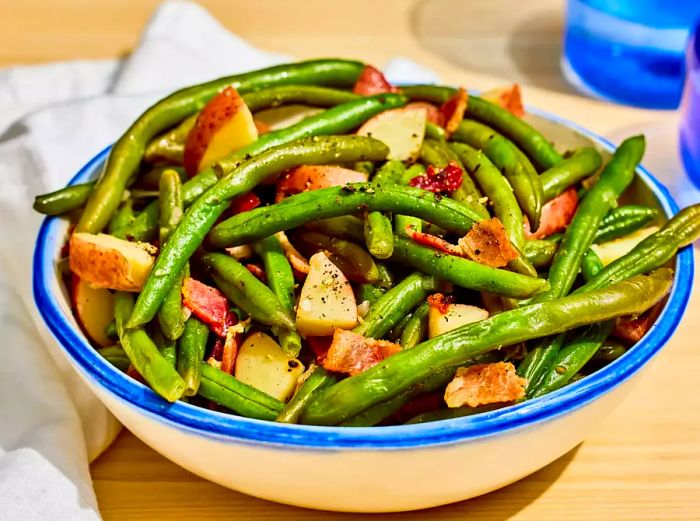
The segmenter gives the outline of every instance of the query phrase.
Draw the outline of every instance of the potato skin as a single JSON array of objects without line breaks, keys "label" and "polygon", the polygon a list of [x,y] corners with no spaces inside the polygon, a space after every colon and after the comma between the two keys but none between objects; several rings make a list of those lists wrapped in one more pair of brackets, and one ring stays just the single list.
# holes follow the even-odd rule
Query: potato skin
[{"label": "potato skin", "polygon": [[103,234],[75,233],[71,236],[69,262],[70,270],[92,287],[134,292],[140,291],[150,272],[154,259],[147,250],[148,246],[138,243],[133,243]]}]

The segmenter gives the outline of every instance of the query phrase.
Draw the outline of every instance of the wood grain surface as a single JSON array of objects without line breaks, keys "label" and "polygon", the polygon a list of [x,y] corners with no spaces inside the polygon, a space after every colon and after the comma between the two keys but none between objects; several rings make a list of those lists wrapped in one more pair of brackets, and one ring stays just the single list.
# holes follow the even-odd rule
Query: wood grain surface
[{"label": "wood grain surface", "polygon": [[[573,95],[559,74],[558,63],[563,1],[463,0],[354,0],[350,2],[327,0],[213,0],[201,2],[227,27],[260,47],[300,57],[337,56],[355,57],[381,65],[393,56],[407,56],[436,71],[444,81],[481,88],[500,84],[498,77],[515,79],[528,86],[525,90],[527,102],[564,116],[612,138],[649,124],[668,124],[673,115],[608,105]],[[630,396],[612,416],[604,419],[586,442],[548,467],[506,488],[472,500],[427,511],[391,516],[398,519],[543,520],[700,520],[700,398],[695,386],[700,359],[699,293],[695,291],[687,316],[667,348],[649,366]],[[198,478],[152,451],[128,432],[123,432],[112,447],[91,466],[100,507],[105,520],[198,519],[347,519],[357,516],[314,512],[275,504],[238,494]],[[78,58],[104,58],[124,55],[138,43],[138,36],[158,2],[154,0],[103,0],[96,2],[76,0],[0,0],[0,67]]]}]

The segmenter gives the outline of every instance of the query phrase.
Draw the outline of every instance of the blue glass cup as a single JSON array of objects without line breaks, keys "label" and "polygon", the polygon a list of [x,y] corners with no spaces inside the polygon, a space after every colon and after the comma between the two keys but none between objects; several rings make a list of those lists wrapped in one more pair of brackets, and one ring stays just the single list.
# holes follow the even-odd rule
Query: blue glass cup
[{"label": "blue glass cup", "polygon": [[625,104],[648,108],[675,109],[680,103],[685,72],[684,55],[690,30],[696,20],[700,19],[700,0],[568,0],[562,68],[567,80],[581,91],[593,96]]},{"label": "blue glass cup", "polygon": [[700,187],[700,23],[698,23],[687,47],[687,57],[686,61],[687,71],[681,107],[680,138],[681,155],[686,172],[695,185]]}]

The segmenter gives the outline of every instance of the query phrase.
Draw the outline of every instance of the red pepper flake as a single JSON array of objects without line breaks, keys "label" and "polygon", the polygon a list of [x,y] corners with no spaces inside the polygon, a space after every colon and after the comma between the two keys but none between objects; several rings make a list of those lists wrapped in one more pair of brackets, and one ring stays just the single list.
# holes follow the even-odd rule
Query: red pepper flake
[{"label": "red pepper flake", "polygon": [[414,229],[407,230],[410,237],[416,242],[420,244],[437,250],[450,255],[463,256],[463,252],[458,246],[454,245],[443,239],[434,235],[414,230]]},{"label": "red pepper flake", "polygon": [[367,96],[384,93],[395,93],[400,90],[396,87],[391,85],[381,71],[370,65],[365,65],[353,88],[353,92],[360,95]]},{"label": "red pepper flake", "polygon": [[237,197],[231,202],[230,211],[233,215],[249,211],[254,209],[260,206],[261,202],[258,196],[254,192],[250,192]]},{"label": "red pepper flake", "polygon": [[183,305],[190,309],[195,316],[207,324],[217,336],[221,337],[225,336],[226,331],[232,320],[235,322],[235,316],[229,313],[228,302],[224,294],[217,289],[191,278],[186,278],[183,283],[182,291],[183,301]]},{"label": "red pepper flake", "polygon": [[450,295],[447,296],[441,293],[435,293],[437,294],[430,295],[427,299],[428,305],[433,308],[437,309],[441,315],[445,315],[448,311],[449,307],[455,300],[454,296]]},{"label": "red pepper flake", "polygon": [[467,109],[468,97],[466,90],[464,88],[460,88],[457,93],[440,106],[439,111],[442,116],[445,130],[450,134],[454,132],[461,122]]},{"label": "red pepper flake", "polygon": [[457,189],[461,186],[463,179],[463,171],[456,162],[450,162],[447,166],[442,169],[438,169],[432,165],[428,166],[426,173],[412,178],[409,182],[409,186],[417,187],[435,193],[451,192]]}]

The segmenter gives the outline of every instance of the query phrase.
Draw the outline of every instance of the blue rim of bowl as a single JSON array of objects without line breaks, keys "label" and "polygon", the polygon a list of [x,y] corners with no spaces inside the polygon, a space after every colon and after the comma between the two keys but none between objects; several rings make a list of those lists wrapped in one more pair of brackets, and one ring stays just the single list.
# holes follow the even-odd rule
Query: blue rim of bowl
[{"label": "blue rim of bowl", "polygon": [[[228,442],[312,450],[376,450],[405,449],[459,443],[503,433],[568,414],[605,394],[633,375],[662,348],[678,326],[689,299],[694,269],[692,246],[686,247],[677,255],[675,281],[666,306],[647,335],[624,355],[612,363],[582,380],[539,398],[502,409],[474,416],[423,424],[381,427],[357,428],[328,427],[282,424],[251,419],[213,411],[180,402],[169,404],[147,387],[135,381],[108,363],[86,340],[81,332],[72,325],[62,311],[57,295],[48,290],[56,281],[54,255],[65,237],[57,232],[61,221],[49,217],[43,221],[37,239],[33,262],[33,288],[35,303],[45,323],[81,373],[115,397],[148,417],[201,436]],[[656,197],[666,216],[674,215],[678,209],[668,190],[643,168],[639,166],[637,173]],[[528,109],[528,112],[572,129],[611,151],[615,148],[610,142],[568,121],[536,109]],[[87,181],[106,158],[111,147],[107,147],[84,166],[69,184]]]}]

